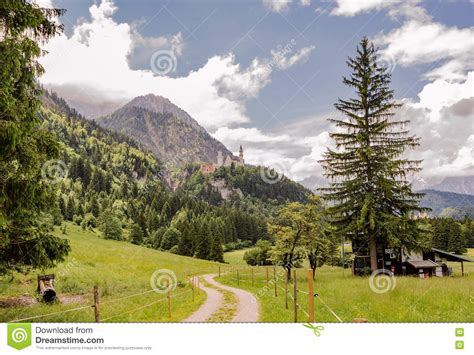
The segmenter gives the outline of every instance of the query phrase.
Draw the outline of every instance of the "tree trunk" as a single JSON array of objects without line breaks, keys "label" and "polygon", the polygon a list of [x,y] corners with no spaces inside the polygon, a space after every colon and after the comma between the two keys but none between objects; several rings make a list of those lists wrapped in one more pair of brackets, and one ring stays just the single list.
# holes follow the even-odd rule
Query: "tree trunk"
[{"label": "tree trunk", "polygon": [[317,268],[316,264],[313,268],[312,266],[312,274],[313,282],[315,280],[316,266]]},{"label": "tree trunk", "polygon": [[377,247],[375,234],[372,232],[370,232],[369,241],[370,257],[371,271],[373,272],[377,270],[378,269],[377,260]]}]

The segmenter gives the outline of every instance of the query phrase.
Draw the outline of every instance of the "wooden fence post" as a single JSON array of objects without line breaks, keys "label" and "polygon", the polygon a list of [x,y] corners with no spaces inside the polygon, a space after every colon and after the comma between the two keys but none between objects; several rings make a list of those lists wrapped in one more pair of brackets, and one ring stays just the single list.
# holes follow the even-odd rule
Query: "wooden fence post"
[{"label": "wooden fence post", "polygon": [[312,271],[310,268],[308,271],[308,288],[309,316],[309,321],[310,323],[314,322],[314,295],[313,280],[313,276]]},{"label": "wooden fence post", "polygon": [[286,274],[285,277],[285,308],[288,309],[288,278]]},{"label": "wooden fence post", "polygon": [[192,302],[196,301],[195,300],[195,296],[194,281],[194,276],[193,276],[190,282],[191,283],[192,295]]},{"label": "wooden fence post", "polygon": [[277,296],[277,280],[276,271],[276,267],[273,268],[274,284],[274,292],[276,298]]},{"label": "wooden fence post", "polygon": [[464,265],[462,260],[461,262],[461,266],[462,276],[464,276]]},{"label": "wooden fence post", "polygon": [[238,285],[240,285],[239,270],[237,270],[237,281]]},{"label": "wooden fence post", "polygon": [[252,267],[251,270],[251,275],[252,281],[251,279],[252,283],[252,286],[254,286],[254,272]]},{"label": "wooden fence post", "polygon": [[297,294],[297,285],[296,270],[294,270],[293,285],[293,290],[294,296],[293,294],[294,300],[294,321],[295,323],[298,322],[298,313]]},{"label": "wooden fence post", "polygon": [[95,318],[95,322],[100,322],[100,310],[99,295],[99,291],[98,286],[94,286],[94,308]]},{"label": "wooden fence post", "polygon": [[200,294],[200,283],[199,274],[197,277],[197,294]]},{"label": "wooden fence post", "polygon": [[218,277],[220,278],[221,276],[221,271],[220,264],[218,267],[219,273]]}]

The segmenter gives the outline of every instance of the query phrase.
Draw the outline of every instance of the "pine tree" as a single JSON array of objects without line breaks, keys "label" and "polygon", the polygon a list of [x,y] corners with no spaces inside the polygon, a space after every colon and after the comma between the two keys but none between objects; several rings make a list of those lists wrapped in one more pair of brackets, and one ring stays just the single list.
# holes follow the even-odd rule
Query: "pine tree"
[{"label": "pine tree", "polygon": [[46,41],[62,31],[62,27],[52,19],[62,14],[63,10],[43,9],[24,0],[2,0],[0,6],[0,168],[0,274],[13,270],[20,270],[26,267],[36,267],[47,268],[64,259],[70,248],[67,240],[55,237],[48,232],[48,228],[41,220],[41,214],[49,209],[54,198],[54,187],[43,179],[41,172],[43,164],[47,161],[59,157],[59,144],[51,134],[40,128],[39,103],[38,96],[42,93],[37,84],[37,79],[44,71],[37,59],[43,54],[38,43]]},{"label": "pine tree", "polygon": [[462,231],[461,225],[458,222],[451,218],[445,219],[447,234],[447,238],[448,238],[446,250],[453,253],[459,254],[463,254],[467,251],[466,246],[466,241],[465,236]]},{"label": "pine tree", "polygon": [[333,203],[329,210],[336,232],[353,236],[362,236],[369,246],[372,271],[378,269],[376,249],[379,243],[405,248],[409,250],[416,247],[419,231],[416,221],[410,217],[413,212],[425,210],[417,205],[423,194],[413,193],[410,184],[406,179],[406,175],[420,170],[419,161],[409,160],[401,157],[405,150],[419,145],[419,138],[410,135],[405,126],[409,123],[408,119],[396,121],[393,117],[400,105],[394,99],[394,92],[389,87],[391,76],[387,69],[377,64],[377,51],[367,38],[363,38],[357,50],[357,56],[346,61],[352,72],[349,78],[343,77],[343,83],[356,90],[356,98],[347,100],[339,99],[335,106],[340,113],[346,116],[346,120],[330,119],[342,131],[329,134],[335,140],[337,149],[328,149],[321,162],[325,172],[325,176],[331,180],[330,187],[322,189],[325,199]]},{"label": "pine tree", "polygon": [[198,227],[198,232],[196,240],[196,257],[201,259],[205,259],[209,260],[211,246],[210,239],[210,230],[208,222],[206,219],[203,219]]},{"label": "pine tree", "polygon": [[67,205],[65,218],[68,220],[72,221],[75,214],[75,202],[73,197],[70,197],[68,200]]}]

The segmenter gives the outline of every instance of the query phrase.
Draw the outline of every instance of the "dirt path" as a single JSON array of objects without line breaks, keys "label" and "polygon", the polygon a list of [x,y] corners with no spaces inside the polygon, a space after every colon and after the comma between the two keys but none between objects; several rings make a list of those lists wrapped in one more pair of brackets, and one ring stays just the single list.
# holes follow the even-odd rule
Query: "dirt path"
[{"label": "dirt path", "polygon": [[203,285],[199,287],[207,293],[207,298],[205,302],[196,312],[183,321],[186,322],[206,322],[220,309],[224,307],[223,298],[222,293],[218,291],[219,289],[228,291],[234,294],[234,295],[237,300],[237,309],[233,317],[229,322],[257,322],[259,317],[258,303],[255,297],[250,293],[246,291],[232,287],[222,285],[213,278],[217,276],[216,273],[202,276],[205,281],[217,289],[210,288]]}]

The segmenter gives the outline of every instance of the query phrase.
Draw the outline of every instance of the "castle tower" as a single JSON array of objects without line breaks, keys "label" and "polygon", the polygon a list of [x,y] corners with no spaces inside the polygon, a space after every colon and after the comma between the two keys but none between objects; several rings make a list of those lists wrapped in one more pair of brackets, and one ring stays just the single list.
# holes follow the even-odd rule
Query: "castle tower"
[{"label": "castle tower", "polygon": [[241,145],[240,144],[239,155],[239,161],[243,166],[244,162],[243,149]]},{"label": "castle tower", "polygon": [[218,152],[217,159],[217,167],[220,167],[224,165],[224,158],[222,153],[223,152],[219,150]]}]

